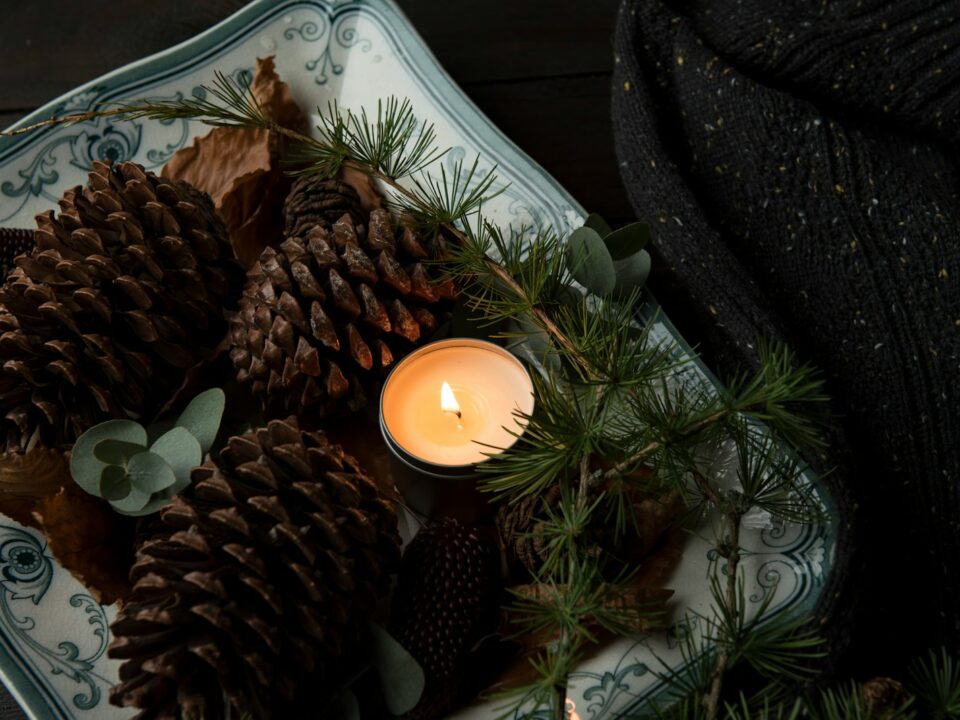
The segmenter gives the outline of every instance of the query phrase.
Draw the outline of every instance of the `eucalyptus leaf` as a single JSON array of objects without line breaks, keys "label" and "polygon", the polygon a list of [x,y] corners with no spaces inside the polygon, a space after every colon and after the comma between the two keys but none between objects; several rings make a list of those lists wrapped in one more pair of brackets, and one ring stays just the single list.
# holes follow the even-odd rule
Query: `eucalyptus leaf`
[{"label": "eucalyptus leaf", "polygon": [[98,494],[101,498],[111,501],[123,499],[129,494],[131,485],[125,468],[119,465],[108,465],[104,469],[101,475]]},{"label": "eucalyptus leaf", "polygon": [[129,420],[110,420],[91,427],[79,437],[72,450],[70,461],[70,472],[75,482],[84,490],[92,495],[99,496],[101,475],[107,464],[95,455],[94,450],[101,441],[111,439],[135,444],[146,445],[146,430],[139,424]]},{"label": "eucalyptus leaf", "polygon": [[215,388],[203,392],[194,397],[177,420],[176,425],[185,428],[196,438],[200,445],[202,455],[206,454],[212,446],[218,432],[223,415],[225,404],[225,394],[222,389]]},{"label": "eucalyptus leaf", "polygon": [[353,691],[348,688],[344,688],[335,695],[326,706],[323,717],[339,720],[361,720],[359,703]]},{"label": "eucalyptus leaf", "polygon": [[178,426],[173,428],[156,440],[150,447],[150,451],[163,458],[172,470],[176,479],[177,493],[189,484],[191,470],[202,463],[203,455],[202,448],[197,438],[186,427]]},{"label": "eucalyptus leaf", "polygon": [[567,240],[566,249],[573,277],[592,293],[599,295],[607,295],[613,291],[616,281],[616,275],[612,256],[598,233],[591,228],[581,227],[574,231]]},{"label": "eucalyptus leaf", "polygon": [[613,231],[603,217],[596,213],[590,213],[584,222],[583,226],[595,230],[604,239]]},{"label": "eucalyptus leaf", "polygon": [[621,260],[640,252],[650,240],[649,226],[643,223],[635,222],[613,232],[604,238],[604,243],[611,256],[615,260]]},{"label": "eucalyptus leaf", "polygon": [[132,457],[127,466],[127,474],[133,487],[151,496],[173,485],[177,479],[174,471],[164,458],[159,455],[149,451],[144,451]]},{"label": "eucalyptus leaf", "polygon": [[651,267],[651,257],[646,250],[642,250],[626,258],[615,262],[616,280],[616,292],[625,296],[635,289],[642,288],[648,278]]},{"label": "eucalyptus leaf", "polygon": [[151,499],[151,495],[135,487],[131,483],[129,493],[122,499],[110,501],[110,505],[118,512],[122,514],[133,515],[139,514]]},{"label": "eucalyptus leaf", "polygon": [[402,715],[413,709],[419,701],[425,686],[425,678],[424,671],[408,651],[380,626],[369,623],[372,640],[372,660],[379,673],[381,689],[388,708],[393,715]]},{"label": "eucalyptus leaf", "polygon": [[130,457],[147,449],[146,445],[110,438],[97,442],[94,448],[94,455],[100,460],[110,465],[125,465]]}]

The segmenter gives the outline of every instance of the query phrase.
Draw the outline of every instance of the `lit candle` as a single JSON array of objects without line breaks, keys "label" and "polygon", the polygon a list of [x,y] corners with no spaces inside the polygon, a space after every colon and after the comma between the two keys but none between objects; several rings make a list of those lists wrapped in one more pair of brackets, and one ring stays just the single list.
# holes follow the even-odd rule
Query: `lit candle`
[{"label": "lit candle", "polygon": [[[533,386],[529,375],[519,360],[502,348],[489,342],[463,338],[456,338],[432,343],[412,353],[398,363],[385,382],[381,396],[380,413],[381,428],[388,446],[401,464],[397,469],[397,483],[409,503],[424,514],[437,514],[436,500],[447,493],[450,480],[476,478],[476,466],[490,455],[511,446],[524,428],[523,416],[532,413],[534,405]],[[466,492],[456,481],[457,493]]]}]

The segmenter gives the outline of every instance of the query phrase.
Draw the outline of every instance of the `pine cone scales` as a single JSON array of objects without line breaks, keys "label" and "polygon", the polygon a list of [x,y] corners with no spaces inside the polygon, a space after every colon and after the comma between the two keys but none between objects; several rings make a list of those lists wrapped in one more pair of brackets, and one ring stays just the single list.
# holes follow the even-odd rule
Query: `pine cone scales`
[{"label": "pine cone scales", "polygon": [[405,716],[405,720],[418,720],[434,717],[448,708],[455,699],[461,681],[465,661],[473,645],[496,624],[500,588],[498,564],[494,548],[482,538],[476,528],[464,525],[451,518],[445,518],[422,529],[405,550],[397,587],[393,597],[391,632],[421,665],[427,677],[427,686],[418,707]]},{"label": "pine cone scales", "polygon": [[230,440],[217,467],[210,461],[194,471],[194,486],[188,496],[179,496],[161,515],[167,530],[141,545],[131,576],[136,586],[112,628],[115,638],[108,655],[124,660],[111,703],[141,708],[140,719],[219,718],[223,713],[223,692],[237,710],[260,718],[301,716],[294,708],[298,686],[315,692],[349,640],[354,625],[384,591],[400,555],[394,508],[380,496],[377,486],[339,446],[330,444],[322,433],[302,432],[292,418]]},{"label": "pine cone scales", "polygon": [[355,225],[361,224],[364,218],[359,197],[356,191],[352,186],[333,179],[323,179],[317,176],[307,175],[296,179],[284,204],[285,235],[289,237],[306,236],[315,225],[329,227],[346,213]]},{"label": "pine cone scales", "polygon": [[5,278],[14,267],[15,258],[33,248],[35,244],[34,234],[33,230],[25,229],[0,228],[0,276]]},{"label": "pine cone scales", "polygon": [[[431,335],[440,324],[445,302],[454,296],[452,284],[432,284],[422,260],[431,255],[419,235],[405,227],[399,241],[387,210],[373,210],[367,227],[355,224],[352,213],[344,213],[331,225],[320,214],[295,215],[292,201],[288,206],[288,228],[305,234],[290,235],[277,250],[267,248],[250,274],[233,329],[233,358],[241,382],[250,382],[253,392],[262,398],[269,415],[279,416],[311,409],[326,415],[344,406],[358,410],[378,391],[380,380],[397,359]],[[341,200],[340,183],[333,183],[329,202],[338,212],[353,199]]]},{"label": "pine cone scales", "polygon": [[222,310],[238,296],[243,275],[208,197],[187,184],[160,178],[129,162],[113,167],[97,162],[85,187],[68,190],[60,201],[59,217],[51,211],[37,216],[36,247],[15,260],[17,266],[0,289],[0,347],[4,360],[0,377],[0,405],[5,413],[2,441],[7,451],[22,451],[33,441],[52,448],[73,442],[79,434],[97,422],[134,413],[150,418],[181,384],[184,370],[194,365],[213,349],[226,329]]}]

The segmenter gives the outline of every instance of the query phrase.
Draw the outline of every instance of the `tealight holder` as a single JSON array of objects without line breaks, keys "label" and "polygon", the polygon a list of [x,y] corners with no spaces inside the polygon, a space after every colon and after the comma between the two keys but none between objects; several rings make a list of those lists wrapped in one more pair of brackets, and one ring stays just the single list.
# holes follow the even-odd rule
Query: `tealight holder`
[{"label": "tealight holder", "polygon": [[468,338],[453,338],[425,345],[402,359],[389,374],[381,392],[379,419],[382,434],[391,454],[391,467],[397,487],[409,507],[428,518],[453,517],[463,522],[476,522],[489,515],[490,504],[478,488],[479,466],[491,455],[511,446],[524,429],[523,417],[532,414],[534,406],[533,383],[523,364],[505,349],[490,342]]}]

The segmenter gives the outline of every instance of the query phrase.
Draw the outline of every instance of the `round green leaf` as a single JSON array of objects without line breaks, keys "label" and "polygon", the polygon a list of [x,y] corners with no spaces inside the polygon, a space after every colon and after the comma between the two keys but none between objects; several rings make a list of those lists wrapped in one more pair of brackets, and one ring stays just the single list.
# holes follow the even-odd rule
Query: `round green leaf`
[{"label": "round green leaf", "polygon": [[102,440],[112,439],[146,446],[146,432],[142,426],[130,420],[110,420],[92,427],[80,436],[72,449],[70,461],[71,476],[80,487],[90,494],[99,496],[101,474],[107,465],[93,453],[95,448]]},{"label": "round green leaf", "polygon": [[99,487],[99,496],[109,501],[120,500],[126,497],[130,491],[131,485],[125,468],[119,465],[108,465],[103,471],[101,475]]},{"label": "round green leaf", "polygon": [[133,487],[151,496],[173,485],[177,481],[173,470],[162,457],[149,451],[144,451],[131,458],[127,466],[127,475]]},{"label": "round green leaf", "polygon": [[611,234],[612,231],[610,227],[603,217],[596,213],[590,213],[584,222],[584,227],[586,227],[594,230],[603,238]]},{"label": "round green leaf", "polygon": [[344,688],[337,693],[330,701],[324,710],[323,717],[335,718],[338,720],[361,720],[360,710],[358,701],[354,693],[348,688]]},{"label": "round green leaf", "polygon": [[402,715],[413,709],[419,701],[425,685],[424,671],[410,653],[380,626],[369,623],[372,639],[372,660],[378,671],[384,699],[392,715]]},{"label": "round green leaf", "polygon": [[212,446],[218,431],[225,407],[225,393],[220,388],[215,388],[203,392],[194,397],[177,420],[176,425],[185,428],[196,438],[200,445],[202,454],[206,454]]},{"label": "round green leaf", "polygon": [[637,253],[615,263],[616,277],[616,292],[625,295],[636,289],[642,288],[646,281],[651,269],[651,257],[647,251],[642,250]]},{"label": "round green leaf", "polygon": [[621,260],[640,252],[648,242],[650,237],[649,227],[645,224],[637,222],[616,230],[604,238],[604,243],[611,256],[615,260]]},{"label": "round green leaf", "polygon": [[150,494],[142,491],[131,484],[129,493],[123,498],[119,500],[110,501],[111,506],[118,512],[122,514],[134,515],[144,508],[150,500]]},{"label": "round green leaf", "polygon": [[189,484],[191,470],[202,463],[203,453],[199,441],[187,428],[176,426],[156,440],[150,448],[150,452],[160,456],[173,471],[175,478],[175,488],[171,494],[175,494],[184,488]]},{"label": "round green leaf", "polygon": [[573,232],[567,240],[566,248],[572,276],[590,292],[599,295],[606,295],[612,292],[615,286],[616,278],[613,260],[603,241],[595,230],[585,227],[581,227]]},{"label": "round green leaf", "polygon": [[94,448],[94,455],[100,460],[110,465],[125,465],[129,458],[138,453],[148,449],[145,445],[144,445],[111,438],[99,441]]}]

